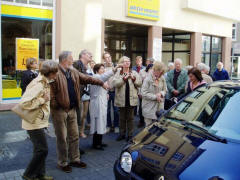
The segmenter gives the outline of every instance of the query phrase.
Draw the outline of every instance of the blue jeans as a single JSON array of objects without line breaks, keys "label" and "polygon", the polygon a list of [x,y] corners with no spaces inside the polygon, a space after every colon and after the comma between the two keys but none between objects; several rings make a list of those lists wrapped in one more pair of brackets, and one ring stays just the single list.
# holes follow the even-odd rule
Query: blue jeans
[{"label": "blue jeans", "polygon": [[[109,94],[108,106],[107,111],[107,127],[118,127],[119,125],[119,117],[118,106],[117,108],[114,104],[115,92],[110,92],[110,90],[108,94]],[[111,107],[113,107],[114,115],[114,120],[112,124],[111,115]]]}]

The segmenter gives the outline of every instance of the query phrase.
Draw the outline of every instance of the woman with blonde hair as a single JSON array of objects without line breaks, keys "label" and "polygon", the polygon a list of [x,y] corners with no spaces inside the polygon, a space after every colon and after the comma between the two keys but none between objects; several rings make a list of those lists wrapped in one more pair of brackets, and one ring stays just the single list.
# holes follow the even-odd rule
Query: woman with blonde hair
[{"label": "woman with blonde hair", "polygon": [[40,70],[40,74],[28,85],[25,92],[22,97],[20,102],[22,109],[36,112],[36,117],[32,119],[22,119],[22,128],[26,130],[28,134],[33,145],[33,156],[28,166],[23,175],[23,179],[28,180],[52,180],[53,178],[45,175],[45,162],[48,152],[47,140],[46,139],[44,129],[48,127],[48,123],[50,112],[50,82],[54,81],[55,78],[58,71],[58,64],[51,60],[42,63],[42,66]]},{"label": "woman with blonde hair", "polygon": [[164,76],[165,71],[165,67],[163,63],[161,62],[155,62],[153,66],[153,70],[145,79],[141,90],[142,92],[142,108],[143,112],[142,112],[145,119],[145,124],[146,126],[150,125],[153,121],[157,119],[156,114],[156,112],[162,110],[160,109],[164,109],[164,98],[166,94],[167,90],[167,87],[166,82]]}]

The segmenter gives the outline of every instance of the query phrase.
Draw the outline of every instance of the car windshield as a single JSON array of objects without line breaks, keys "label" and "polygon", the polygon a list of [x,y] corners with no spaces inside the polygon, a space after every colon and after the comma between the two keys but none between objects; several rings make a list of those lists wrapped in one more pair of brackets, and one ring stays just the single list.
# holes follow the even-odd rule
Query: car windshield
[{"label": "car windshield", "polygon": [[[193,119],[187,121],[193,123],[207,130],[211,133],[226,139],[231,139],[235,140],[240,141],[240,122],[239,118],[240,106],[240,89],[228,89],[222,88],[221,90],[212,97],[211,97],[209,101],[205,102],[204,104],[197,107],[198,109],[202,109],[197,117]],[[171,119],[173,111],[175,114],[183,113],[179,115],[185,115],[186,112],[186,116],[190,114],[188,111],[192,111],[191,107],[193,103],[189,103],[187,100],[183,100],[180,104],[178,104],[174,110],[166,114],[165,118],[166,117]],[[200,93],[193,92],[192,95],[188,95],[191,97],[195,97]],[[178,115],[173,116],[178,119]],[[180,116],[184,121],[184,116]],[[191,112],[192,115],[195,112]],[[208,93],[207,91],[204,93]]]}]

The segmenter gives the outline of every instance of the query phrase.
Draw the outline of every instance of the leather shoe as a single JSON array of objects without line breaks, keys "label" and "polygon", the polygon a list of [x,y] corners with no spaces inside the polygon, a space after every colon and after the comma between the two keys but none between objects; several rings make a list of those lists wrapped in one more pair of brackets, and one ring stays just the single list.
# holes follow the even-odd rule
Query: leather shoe
[{"label": "leather shoe", "polygon": [[108,147],[108,145],[104,143],[102,143],[101,146],[104,147]]},{"label": "leather shoe", "polygon": [[25,175],[24,176],[23,174],[22,179],[29,180],[39,180],[39,178],[35,178],[29,177]]},{"label": "leather shoe", "polygon": [[54,180],[54,178],[50,176],[44,175],[43,176],[39,176],[39,179],[42,180]]},{"label": "leather shoe", "polygon": [[67,165],[68,166],[62,166],[58,165],[57,167],[62,171],[66,173],[71,173],[72,171],[72,170],[71,166]]},{"label": "leather shoe", "polygon": [[120,141],[126,138],[125,137],[124,135],[119,135],[116,140],[116,141]]},{"label": "leather shoe", "polygon": [[87,166],[87,164],[81,161],[79,162],[71,162],[69,165],[73,167],[80,168],[81,168],[85,169]]},{"label": "leather shoe", "polygon": [[102,150],[103,152],[104,149],[102,145],[96,145],[91,147],[94,147],[92,148],[98,150]]}]

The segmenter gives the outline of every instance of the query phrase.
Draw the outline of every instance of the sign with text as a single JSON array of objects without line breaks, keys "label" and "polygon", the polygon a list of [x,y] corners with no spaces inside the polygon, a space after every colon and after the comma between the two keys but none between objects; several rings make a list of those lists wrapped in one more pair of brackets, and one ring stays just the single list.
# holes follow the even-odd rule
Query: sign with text
[{"label": "sign with text", "polygon": [[16,70],[26,70],[26,62],[27,58],[35,58],[38,62],[39,56],[39,39],[21,38],[16,38]]},{"label": "sign with text", "polygon": [[159,19],[160,1],[161,0],[127,0],[127,16],[132,17],[138,18],[151,20],[158,21]]}]

